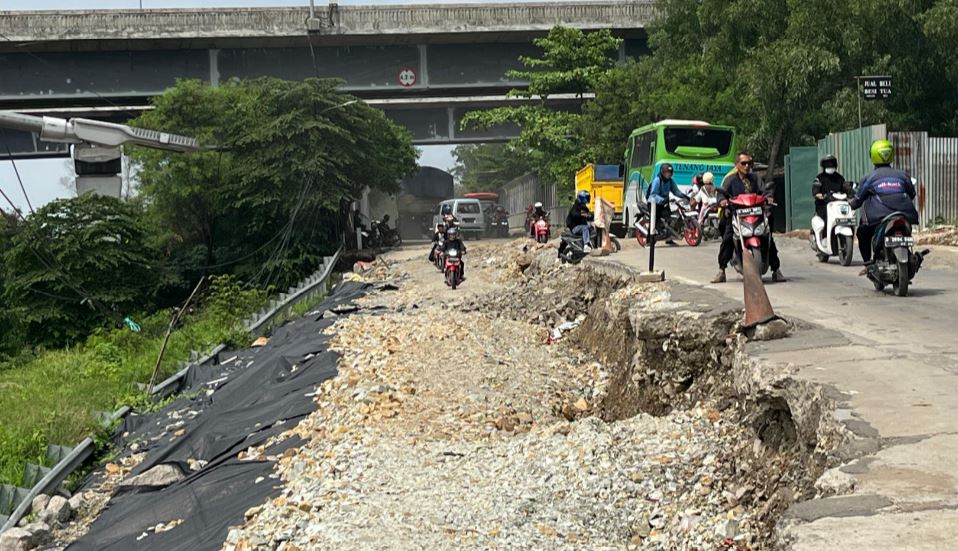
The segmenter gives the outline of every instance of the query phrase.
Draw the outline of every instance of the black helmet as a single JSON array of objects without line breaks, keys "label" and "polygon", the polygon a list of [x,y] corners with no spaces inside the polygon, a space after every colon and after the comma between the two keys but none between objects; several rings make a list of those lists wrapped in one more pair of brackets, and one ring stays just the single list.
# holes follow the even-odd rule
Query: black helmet
[{"label": "black helmet", "polygon": [[460,233],[460,229],[456,226],[451,226],[446,231],[446,236],[447,240],[455,240],[459,238]]},{"label": "black helmet", "polygon": [[674,173],[674,169],[672,165],[669,163],[663,163],[660,168],[660,174],[665,172],[667,171],[670,173]]},{"label": "black helmet", "polygon": [[837,159],[834,155],[828,154],[821,158],[820,163],[821,168],[838,168],[838,163]]}]

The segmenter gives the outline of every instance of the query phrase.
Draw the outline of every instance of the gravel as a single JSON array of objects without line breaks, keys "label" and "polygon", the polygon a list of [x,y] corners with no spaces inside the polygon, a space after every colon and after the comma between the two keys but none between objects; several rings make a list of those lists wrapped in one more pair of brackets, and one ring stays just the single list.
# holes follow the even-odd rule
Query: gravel
[{"label": "gravel", "polygon": [[[224,550],[278,549],[287,551],[320,548],[381,549],[750,549],[762,546],[758,494],[764,491],[749,482],[755,465],[741,459],[765,453],[734,411],[703,402],[658,417],[642,414],[609,423],[591,415],[609,383],[609,369],[568,344],[547,344],[551,331],[581,317],[589,297],[544,301],[542,296],[572,297],[580,268],[553,265],[554,251],[522,251],[525,240],[503,245],[470,245],[465,284],[454,292],[444,286],[439,273],[424,260],[425,251],[402,252],[364,277],[397,282],[399,290],[376,293],[362,302],[385,307],[374,315],[346,317],[330,329],[341,355],[339,376],[316,391],[317,411],[289,432],[303,437],[307,444],[278,458],[277,471],[285,485],[281,496],[248,510],[245,523],[230,530]],[[629,295],[663,293],[661,284],[633,292]]]}]

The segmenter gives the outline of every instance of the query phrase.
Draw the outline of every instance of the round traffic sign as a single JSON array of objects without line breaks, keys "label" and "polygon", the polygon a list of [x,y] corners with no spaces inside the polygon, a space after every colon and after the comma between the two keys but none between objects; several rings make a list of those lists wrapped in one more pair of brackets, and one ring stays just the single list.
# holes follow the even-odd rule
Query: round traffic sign
[{"label": "round traffic sign", "polygon": [[417,81],[417,75],[414,69],[408,67],[402,69],[398,74],[398,81],[401,86],[406,87],[411,87],[415,85]]}]

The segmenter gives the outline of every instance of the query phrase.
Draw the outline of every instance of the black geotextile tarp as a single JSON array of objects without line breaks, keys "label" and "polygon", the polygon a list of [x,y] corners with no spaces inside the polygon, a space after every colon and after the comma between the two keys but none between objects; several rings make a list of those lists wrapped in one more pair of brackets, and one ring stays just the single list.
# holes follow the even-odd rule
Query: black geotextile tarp
[{"label": "black geotextile tarp", "polygon": [[[336,374],[337,355],[328,350],[329,337],[321,333],[337,319],[328,312],[346,315],[357,310],[347,304],[364,293],[370,285],[349,281],[338,286],[312,313],[274,330],[267,346],[220,354],[228,359],[219,365],[193,368],[182,384],[180,397],[157,413],[127,417],[116,438],[128,456],[135,442],[136,451],[147,455],[132,474],[140,474],[159,464],[178,464],[187,477],[163,488],[136,487],[119,489],[86,534],[67,548],[72,551],[153,549],[167,551],[196,551],[221,549],[230,526],[241,525],[245,511],[280,493],[280,481],[270,477],[274,466],[272,461],[237,459],[239,451],[261,444],[293,426],[316,408],[311,394],[320,383]],[[301,445],[299,438],[290,438],[265,450],[267,455],[281,455],[285,449]],[[174,521],[183,521],[172,530],[155,533],[154,527]],[[198,462],[204,466],[191,472],[189,465]]]}]

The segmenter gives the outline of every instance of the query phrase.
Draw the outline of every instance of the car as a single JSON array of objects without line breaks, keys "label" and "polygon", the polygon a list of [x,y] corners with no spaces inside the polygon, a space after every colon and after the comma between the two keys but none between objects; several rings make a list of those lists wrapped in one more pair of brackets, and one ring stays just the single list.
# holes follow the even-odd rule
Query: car
[{"label": "car", "polygon": [[486,227],[485,215],[483,211],[481,203],[478,199],[463,198],[445,200],[439,204],[437,208],[437,212],[434,218],[433,227],[441,221],[443,209],[445,205],[450,205],[452,214],[458,219],[460,230],[464,237],[472,237],[477,239],[481,237]]}]

